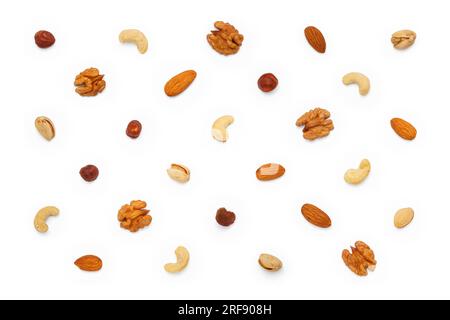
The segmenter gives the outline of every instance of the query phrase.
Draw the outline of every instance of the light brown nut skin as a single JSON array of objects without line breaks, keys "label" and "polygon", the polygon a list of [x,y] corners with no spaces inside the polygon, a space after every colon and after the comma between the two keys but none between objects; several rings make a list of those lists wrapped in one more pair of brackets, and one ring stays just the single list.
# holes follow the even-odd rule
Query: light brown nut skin
[{"label": "light brown nut skin", "polygon": [[263,165],[257,169],[256,174],[257,179],[261,181],[266,181],[273,180],[279,178],[284,175],[285,171],[285,169],[282,165],[275,163],[269,163]]},{"label": "light brown nut skin", "polygon": [[165,92],[167,96],[171,97],[176,96],[180,94],[188,88],[195,79],[197,75],[197,73],[193,70],[188,70],[174,76],[165,84],[164,91]]},{"label": "light brown nut skin", "polygon": [[153,218],[148,214],[151,210],[144,209],[147,205],[145,201],[137,200],[132,200],[129,205],[127,204],[123,205],[118,212],[117,217],[121,227],[128,230],[133,233],[151,224]]},{"label": "light brown nut skin", "polygon": [[215,51],[221,54],[225,55],[229,55],[234,54],[238,52],[241,46],[244,39],[243,35],[239,34],[239,31],[230,24],[221,21],[217,21],[214,25],[218,30],[214,30],[209,34],[207,36],[207,41]]},{"label": "light brown nut skin", "polygon": [[411,223],[414,218],[414,210],[411,208],[402,208],[397,211],[394,217],[394,223],[395,227],[399,228],[403,228],[407,226]]},{"label": "light brown nut skin", "polygon": [[272,255],[263,253],[259,257],[258,262],[261,267],[266,270],[274,272],[279,271],[282,267],[283,265],[281,260],[276,257]]},{"label": "light brown nut skin", "polygon": [[326,42],[324,37],[321,31],[315,27],[313,26],[307,26],[304,31],[305,37],[306,39],[313,49],[320,53],[325,53],[326,49]]},{"label": "light brown nut skin", "polygon": [[171,164],[171,166],[167,171],[169,177],[176,181],[181,183],[185,183],[189,181],[190,177],[190,170],[185,166],[178,164]]},{"label": "light brown nut skin", "polygon": [[101,259],[99,257],[92,255],[86,255],[77,259],[74,263],[78,268],[84,271],[93,272],[95,272],[101,270],[103,264]]},{"label": "light brown nut skin", "polygon": [[328,110],[320,108],[316,108],[305,113],[297,119],[296,124],[299,127],[304,126],[303,131],[303,137],[308,140],[314,140],[329,135],[330,131],[334,129],[333,121],[329,119],[330,113]]},{"label": "light brown nut skin", "polygon": [[55,136],[55,128],[53,122],[48,118],[44,116],[40,116],[35,119],[35,126],[38,131],[42,137],[49,141],[51,141]]},{"label": "light brown nut skin", "polygon": [[416,128],[413,125],[406,121],[400,118],[393,118],[390,123],[392,128],[397,135],[406,140],[412,140],[416,138],[417,132]]},{"label": "light brown nut skin", "polygon": [[306,203],[302,206],[301,211],[302,214],[307,221],[312,224],[318,227],[323,228],[327,228],[331,227],[332,223],[332,222],[329,216],[323,211],[319,208],[311,204]]},{"label": "light brown nut skin", "polygon": [[355,244],[355,247],[351,247],[352,252],[346,249],[342,253],[342,258],[345,264],[351,271],[360,276],[367,276],[368,274],[367,270],[374,271],[377,264],[374,253],[368,245],[361,241],[357,241]]},{"label": "light brown nut skin", "polygon": [[103,79],[104,75],[100,75],[98,68],[89,68],[86,69],[76,76],[74,83],[76,87],[75,91],[82,96],[95,96],[99,93],[103,91],[107,83]]},{"label": "light brown nut skin", "polygon": [[408,30],[401,30],[392,34],[391,41],[394,47],[394,48],[402,50],[408,48],[413,45],[416,39],[416,34],[414,31]]}]

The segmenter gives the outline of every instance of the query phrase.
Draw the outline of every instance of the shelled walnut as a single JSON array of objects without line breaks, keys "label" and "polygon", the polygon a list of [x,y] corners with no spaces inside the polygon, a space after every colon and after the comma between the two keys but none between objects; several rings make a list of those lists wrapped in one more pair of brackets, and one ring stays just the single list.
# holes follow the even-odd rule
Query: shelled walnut
[{"label": "shelled walnut", "polygon": [[243,41],[244,37],[233,25],[220,21],[218,21],[213,24],[219,30],[212,30],[210,34],[207,35],[207,40],[213,49],[219,53],[225,55],[229,55],[234,54],[238,52]]},{"label": "shelled walnut", "polygon": [[130,201],[130,205],[126,204],[122,206],[118,213],[118,218],[121,227],[130,231],[131,232],[136,232],[140,229],[150,225],[152,218],[149,214],[150,210],[144,209],[147,205],[145,201],[138,200]]},{"label": "shelled walnut", "polygon": [[344,262],[349,269],[356,274],[360,276],[367,276],[368,273],[367,270],[374,271],[377,263],[374,253],[368,245],[361,241],[357,241],[355,244],[355,247],[351,247],[352,252],[346,249],[342,253],[342,257]]},{"label": "shelled walnut", "polygon": [[107,83],[103,79],[104,75],[100,75],[99,70],[95,68],[88,68],[76,76],[74,84],[77,88],[74,90],[82,96],[95,96],[99,93],[103,91]]},{"label": "shelled walnut", "polygon": [[334,129],[333,121],[329,119],[330,115],[330,112],[324,109],[318,108],[309,111],[304,114],[295,122],[298,127],[304,126],[303,131],[303,137],[308,140],[313,140],[317,138],[324,137],[328,135],[330,131]]}]

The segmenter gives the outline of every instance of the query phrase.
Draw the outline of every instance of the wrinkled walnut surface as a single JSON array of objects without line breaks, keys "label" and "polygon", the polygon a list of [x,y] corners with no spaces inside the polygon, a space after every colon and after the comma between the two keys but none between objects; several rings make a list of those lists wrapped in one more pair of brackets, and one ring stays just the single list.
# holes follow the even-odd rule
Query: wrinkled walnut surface
[{"label": "wrinkled walnut surface", "polygon": [[103,91],[107,83],[103,79],[104,75],[100,75],[99,70],[95,68],[88,68],[76,76],[74,83],[76,87],[75,91],[82,96],[94,96]]},{"label": "wrinkled walnut surface", "polygon": [[210,34],[207,35],[207,40],[214,50],[221,54],[225,55],[229,55],[237,53],[244,39],[244,36],[240,34],[238,30],[234,28],[231,24],[222,22],[223,21],[218,21],[213,25],[219,30],[212,30]]},{"label": "wrinkled walnut surface", "polygon": [[327,119],[330,117],[330,112],[324,109],[318,108],[309,111],[304,114],[295,122],[298,127],[304,126],[303,131],[303,137],[308,140],[313,140],[317,138],[324,137],[328,135],[330,131],[334,129],[333,123],[331,119]]},{"label": "wrinkled walnut surface", "polygon": [[131,232],[136,232],[140,229],[150,225],[152,218],[149,214],[150,210],[144,209],[147,205],[145,201],[138,200],[130,201],[130,205],[126,204],[122,206],[118,213],[118,219],[121,223],[120,224],[121,227],[130,231]]},{"label": "wrinkled walnut surface", "polygon": [[352,252],[346,249],[342,253],[342,257],[344,262],[349,269],[356,274],[360,276],[367,276],[368,273],[367,270],[374,270],[377,263],[375,259],[374,253],[368,245],[361,241],[357,241],[355,244],[355,247],[351,247]]}]

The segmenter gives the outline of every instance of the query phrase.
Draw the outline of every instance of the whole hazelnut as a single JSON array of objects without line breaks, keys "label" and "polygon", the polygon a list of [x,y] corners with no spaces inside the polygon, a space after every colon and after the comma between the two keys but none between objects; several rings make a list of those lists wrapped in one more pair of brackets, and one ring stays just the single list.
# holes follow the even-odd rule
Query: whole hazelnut
[{"label": "whole hazelnut", "polygon": [[86,165],[86,166],[81,168],[79,172],[81,177],[86,181],[89,182],[96,180],[99,174],[99,172],[98,168],[94,165]]},{"label": "whole hazelnut", "polygon": [[263,74],[258,80],[258,86],[260,90],[264,92],[268,92],[272,91],[277,87],[278,83],[278,79],[271,73],[265,73],[267,74]]},{"label": "whole hazelnut", "polygon": [[51,46],[55,43],[55,38],[52,33],[49,32],[44,30],[39,30],[41,31],[36,32],[35,37],[34,35],[36,45],[40,48],[47,48]]},{"label": "whole hazelnut", "polygon": [[217,211],[216,215],[216,219],[217,223],[223,226],[229,226],[235,222],[236,216],[233,212],[229,211],[228,211],[224,208],[219,208]]},{"label": "whole hazelnut", "polygon": [[141,132],[142,128],[142,126],[140,122],[136,120],[133,120],[129,122],[129,123],[126,130],[126,134],[131,138],[135,139],[138,138]]}]

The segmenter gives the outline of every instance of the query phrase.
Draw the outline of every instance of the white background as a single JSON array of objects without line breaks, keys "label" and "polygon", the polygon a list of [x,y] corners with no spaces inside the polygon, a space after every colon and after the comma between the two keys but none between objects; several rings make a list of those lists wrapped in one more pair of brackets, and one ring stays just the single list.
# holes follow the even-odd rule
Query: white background
[{"label": "white background", "polygon": [[[1,10],[0,136],[1,158],[0,298],[114,298],[137,299],[264,298],[270,299],[337,298],[449,298],[448,207],[449,155],[448,148],[448,64],[450,52],[447,36],[450,25],[446,1],[91,1],[39,1],[5,1]],[[240,51],[234,56],[224,57],[212,50],[205,39],[216,20],[231,22],[246,37]],[[311,142],[304,140],[295,124],[297,117],[316,106],[330,110],[335,126],[329,137]],[[341,259],[341,250],[362,239],[374,249],[378,262],[377,271],[361,279],[347,269]],[[120,206],[134,199],[147,200],[153,219],[151,226],[135,234],[120,228],[115,216]],[[74,92],[74,75],[91,66],[99,68],[108,84],[104,92],[94,98],[81,97]],[[168,78],[190,68],[199,73],[194,83],[180,97],[168,98],[162,90]],[[304,202],[316,204],[331,216],[334,225],[325,231],[306,223],[299,211]],[[140,28],[149,39],[149,51],[142,56],[133,45],[119,44],[118,33],[125,28]],[[350,186],[343,181],[344,171],[357,166],[364,157],[372,161],[372,173],[362,185]],[[33,218],[39,208],[52,204],[60,208],[60,216],[49,220],[50,231],[42,236],[33,229]],[[191,264],[180,274],[167,274],[162,265],[175,259],[173,252],[178,245],[185,245],[191,253]],[[230,138],[224,145],[212,139],[210,129],[213,120],[227,113],[235,116],[235,123],[229,128]],[[372,85],[369,95],[361,98],[355,87],[341,84],[342,75],[354,70],[369,75]],[[277,162],[286,167],[286,174],[278,180],[262,183],[255,178],[255,170],[266,162]],[[327,53],[318,55],[307,43],[302,32],[307,25],[317,26],[327,39]],[[417,126],[417,138],[410,143],[394,134],[389,122],[392,117],[402,117]],[[417,41],[408,51],[393,50],[390,39],[392,32],[407,28],[417,32]],[[73,265],[74,259],[86,254],[95,254],[103,258],[104,268],[98,273],[84,273]],[[42,114],[54,120],[57,132],[55,140],[47,143],[34,128],[34,119]],[[165,171],[172,162],[184,164],[191,169],[191,181],[183,186],[169,179]],[[256,260],[261,252],[273,253],[285,263],[279,273],[269,273],[261,269]],[[393,214],[401,207],[413,207],[417,218],[404,230],[393,227]],[[267,95],[258,90],[256,80],[266,71],[276,74],[280,87]],[[227,229],[215,224],[215,210],[223,206],[237,214],[236,224]],[[33,34],[42,28],[55,34],[56,45],[46,51],[36,47]],[[100,168],[100,176],[94,183],[83,182],[77,171],[90,162]],[[136,118],[144,124],[140,139],[132,140],[125,135],[126,124]]]}]

